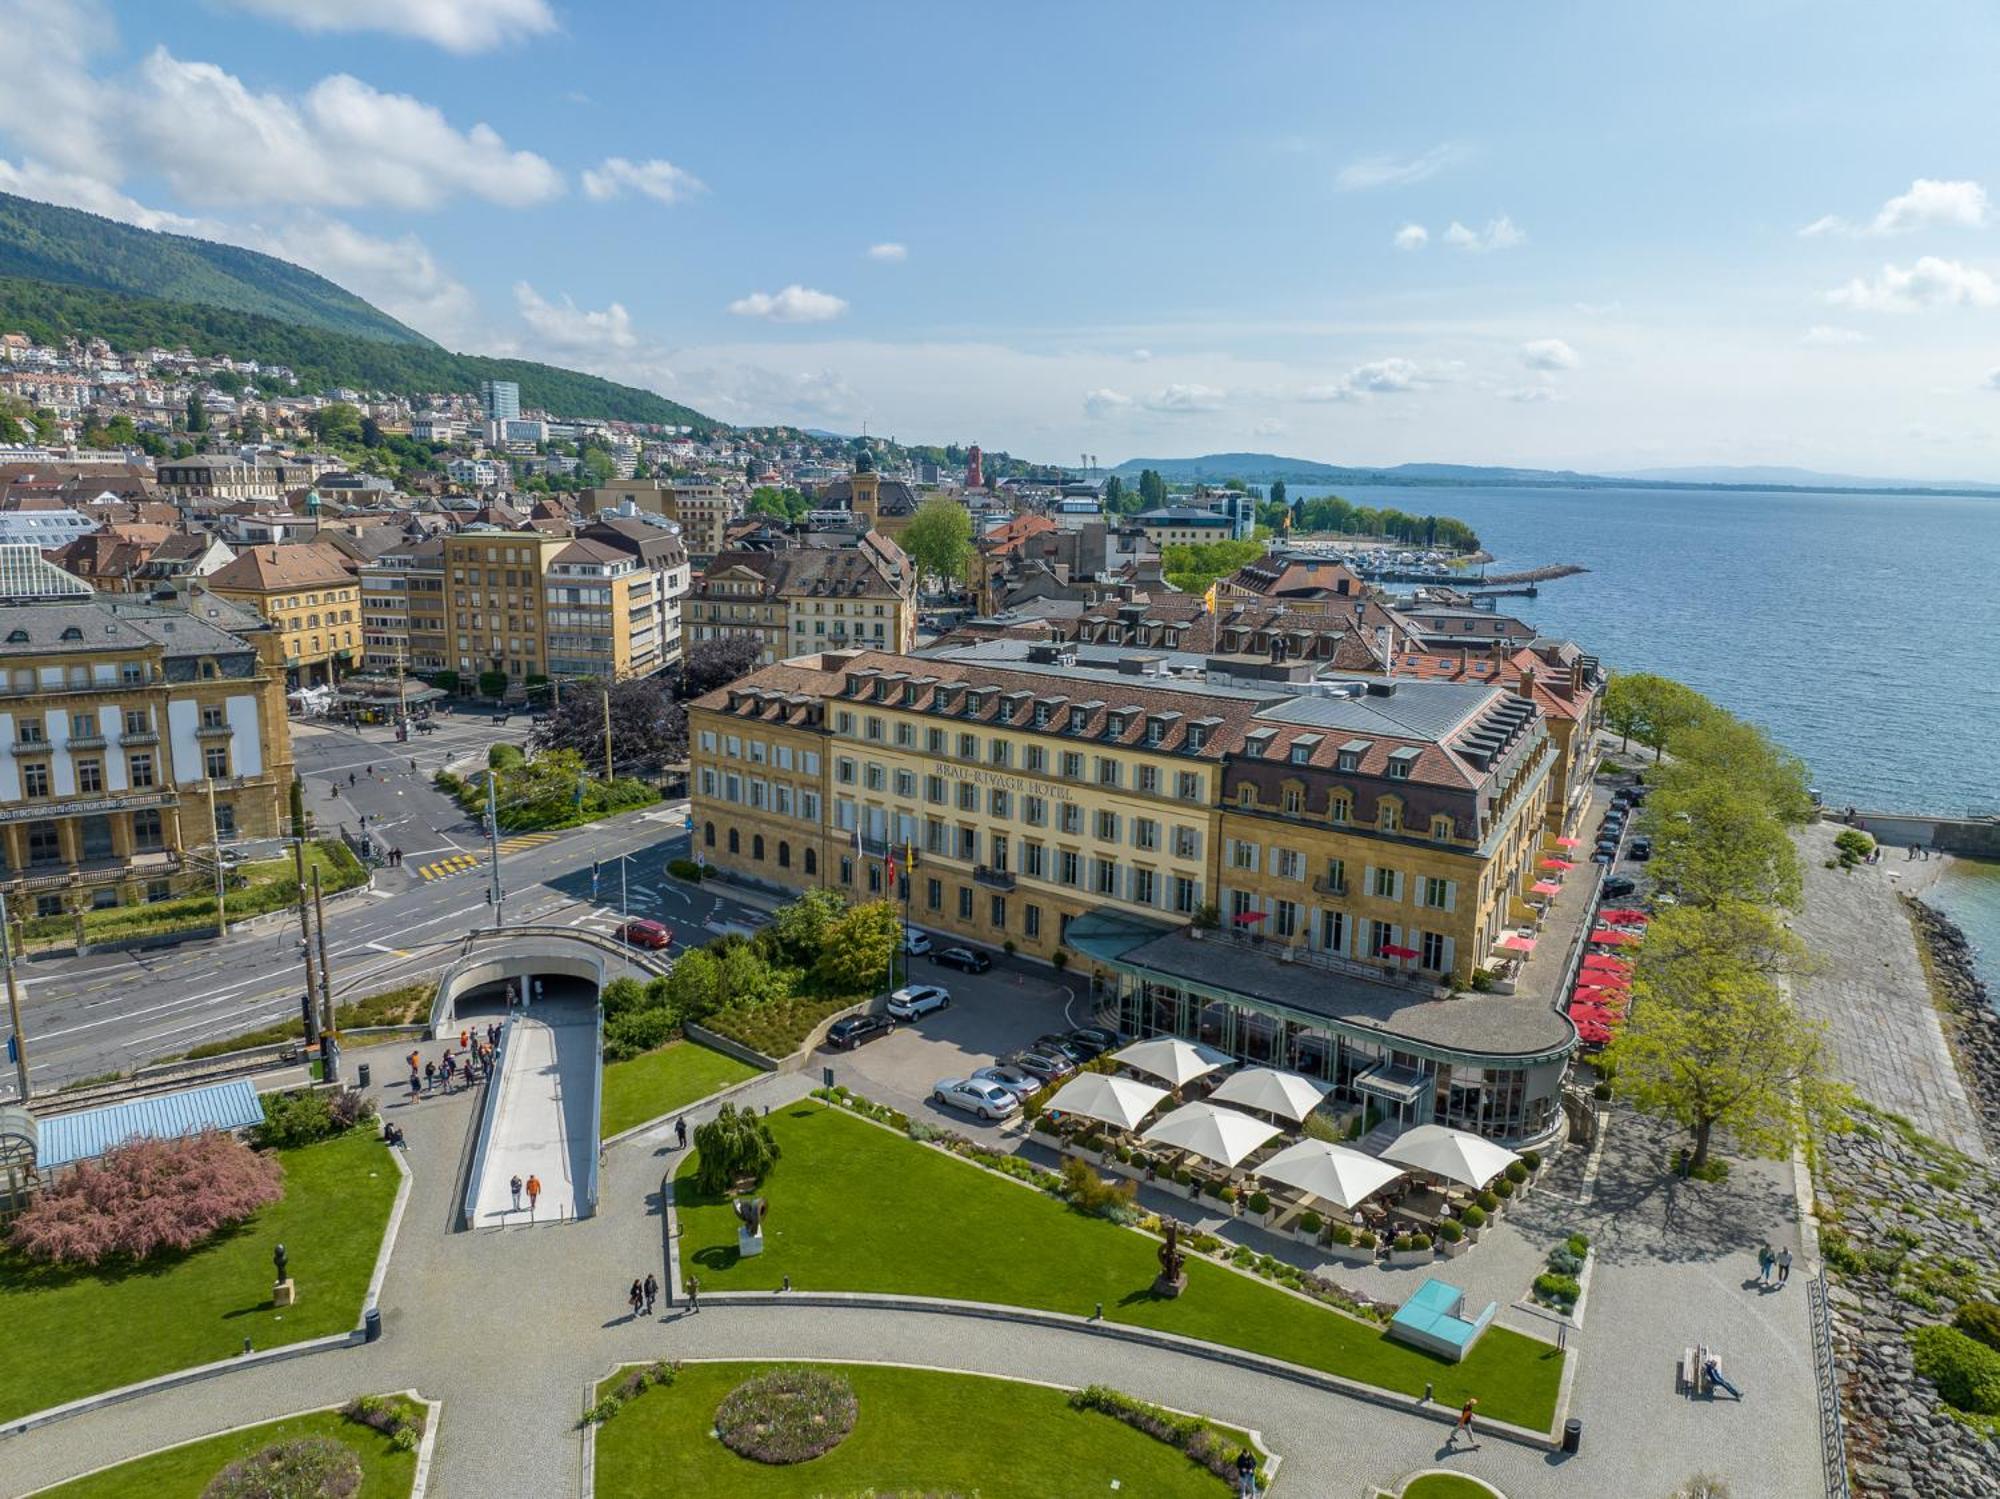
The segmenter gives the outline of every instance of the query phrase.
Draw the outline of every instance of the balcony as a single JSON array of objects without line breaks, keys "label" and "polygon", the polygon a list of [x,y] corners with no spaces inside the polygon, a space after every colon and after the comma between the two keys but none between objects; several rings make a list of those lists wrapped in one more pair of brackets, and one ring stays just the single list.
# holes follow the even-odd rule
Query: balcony
[{"label": "balcony", "polygon": [[221,723],[204,723],[197,726],[195,732],[197,738],[224,738],[233,737],[234,727],[225,721]]},{"label": "balcony", "polygon": [[1349,892],[1349,887],[1343,875],[1339,877],[1321,875],[1313,878],[1311,887],[1316,894],[1332,897],[1345,897]]},{"label": "balcony", "polygon": [[1306,945],[1303,937],[1288,939],[1267,938],[1245,929],[1233,930],[1226,926],[1202,934],[1189,929],[1187,935],[1253,951],[1282,961],[1419,993],[1434,999],[1447,997],[1450,989],[1426,975],[1391,965],[1387,959],[1378,964],[1312,949]]},{"label": "balcony", "polygon": [[1015,889],[1017,881],[1013,872],[979,864],[973,871],[973,878],[976,883],[998,890],[1010,892]]},{"label": "balcony", "polygon": [[104,749],[107,745],[107,737],[101,733],[73,737],[67,739],[67,748],[74,750]]}]

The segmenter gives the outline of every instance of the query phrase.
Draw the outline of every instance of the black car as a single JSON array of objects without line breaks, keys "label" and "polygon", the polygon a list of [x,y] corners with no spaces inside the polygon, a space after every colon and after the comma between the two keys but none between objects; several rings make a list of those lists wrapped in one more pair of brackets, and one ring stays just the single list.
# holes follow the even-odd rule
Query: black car
[{"label": "black car", "polygon": [[1101,1027],[1080,1027],[1070,1031],[1065,1039],[1073,1046],[1083,1048],[1093,1058],[1110,1050],[1119,1044],[1119,1037],[1115,1032]]},{"label": "black car", "polygon": [[1636,861],[1644,861],[1650,859],[1653,851],[1651,840],[1646,838],[1636,838],[1632,843],[1627,851],[1630,858]]},{"label": "black car", "polygon": [[969,973],[984,973],[992,968],[992,961],[987,955],[966,947],[951,947],[935,952],[932,956],[933,962]]},{"label": "black car", "polygon": [[837,1022],[829,1029],[826,1045],[835,1050],[852,1050],[869,1041],[892,1031],[895,1023],[889,1016],[877,1014],[864,1014],[847,1017]]},{"label": "black car", "polygon": [[1046,1033],[1036,1038],[1030,1050],[1061,1055],[1080,1067],[1095,1054],[1068,1034]]},{"label": "black car", "polygon": [[1604,880],[1602,888],[1603,896],[1610,899],[1620,899],[1629,897],[1635,894],[1637,889],[1636,881],[1627,877],[1615,876]]}]

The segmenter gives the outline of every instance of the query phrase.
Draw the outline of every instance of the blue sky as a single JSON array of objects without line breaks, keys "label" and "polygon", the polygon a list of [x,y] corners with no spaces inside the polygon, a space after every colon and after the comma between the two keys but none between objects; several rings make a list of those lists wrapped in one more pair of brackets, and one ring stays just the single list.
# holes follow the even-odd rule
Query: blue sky
[{"label": "blue sky", "polygon": [[1897,475],[2000,477],[2000,231],[1995,19],[1980,5],[1270,5],[1116,4],[707,6],[555,0],[0,0],[0,188],[273,250],[328,274],[452,347],[542,357],[649,385],[731,421],[787,421],[1071,460],[1261,448],[1338,462],[1463,461],[1589,467],[1768,462]]}]

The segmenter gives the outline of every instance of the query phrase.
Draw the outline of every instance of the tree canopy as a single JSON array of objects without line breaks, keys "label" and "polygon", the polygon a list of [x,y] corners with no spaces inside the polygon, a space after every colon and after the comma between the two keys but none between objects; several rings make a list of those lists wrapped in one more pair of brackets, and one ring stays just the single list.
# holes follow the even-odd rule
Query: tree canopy
[{"label": "tree canopy", "polygon": [[1683,731],[1694,727],[1715,710],[1713,705],[1692,689],[1670,678],[1651,673],[1621,673],[1613,676],[1604,694],[1605,724],[1621,735],[1627,749],[1633,739],[1654,750],[1657,762],[1672,745],[1672,741]]},{"label": "tree canopy", "polygon": [[690,701],[743,676],[755,667],[761,648],[757,639],[747,634],[697,642],[686,650],[682,665],[680,695],[685,700]]},{"label": "tree canopy", "polygon": [[1252,540],[1226,540],[1197,544],[1178,544],[1166,546],[1162,556],[1163,571],[1169,585],[1189,593],[1203,593],[1216,578],[1228,575],[1263,556],[1266,549],[1263,543]]},{"label": "tree canopy", "polygon": [[899,544],[918,566],[920,573],[957,583],[964,581],[967,563],[972,553],[973,526],[969,511],[954,499],[942,495],[925,500],[898,539]]},{"label": "tree canopy", "polygon": [[[611,755],[617,773],[626,774],[685,761],[687,753],[687,714],[667,682],[658,678],[632,678],[608,684]],[[530,741],[538,752],[565,750],[577,754],[583,763],[601,775],[605,750],[606,686],[596,679],[581,679],[561,685],[559,703],[552,704],[546,718],[535,726]]]},{"label": "tree canopy", "polygon": [[814,976],[825,992],[836,994],[871,994],[877,991],[888,977],[890,964],[902,941],[902,923],[893,905],[884,900],[850,908],[828,923]]}]

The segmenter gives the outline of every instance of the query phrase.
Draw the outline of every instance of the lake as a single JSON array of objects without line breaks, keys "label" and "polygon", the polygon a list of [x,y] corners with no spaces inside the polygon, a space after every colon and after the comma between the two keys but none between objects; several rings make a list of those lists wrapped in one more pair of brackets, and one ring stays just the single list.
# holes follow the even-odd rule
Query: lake
[{"label": "lake", "polygon": [[[1758,722],[1806,761],[1828,804],[1958,814],[2000,805],[2000,497],[1896,496],[1855,492],[1758,492],[1373,486],[1287,486],[1290,498],[1333,492],[1358,503],[1459,517],[1476,528],[1499,573],[1560,562],[1582,565],[1589,573],[1543,585],[1538,599],[1502,599],[1502,607],[1550,635],[1572,637],[1615,669],[1655,671],[1686,682],[1733,711]],[[1932,895],[1980,947],[1988,990],[2000,997],[2000,868],[1961,863]]]}]

